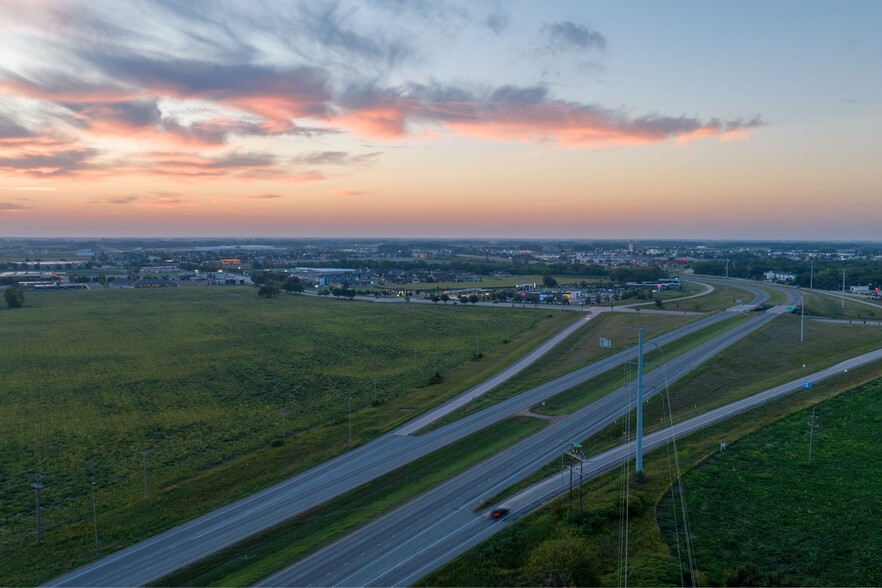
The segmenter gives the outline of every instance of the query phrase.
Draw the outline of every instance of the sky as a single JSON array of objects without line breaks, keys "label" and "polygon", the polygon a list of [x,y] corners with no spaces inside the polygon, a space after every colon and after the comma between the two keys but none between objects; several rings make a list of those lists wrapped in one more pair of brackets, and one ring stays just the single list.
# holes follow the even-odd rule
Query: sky
[{"label": "sky", "polygon": [[232,0],[0,0],[0,237],[444,237],[594,239],[615,238],[703,239],[882,240],[882,174],[879,170],[882,117],[882,3],[874,0],[604,1]]}]

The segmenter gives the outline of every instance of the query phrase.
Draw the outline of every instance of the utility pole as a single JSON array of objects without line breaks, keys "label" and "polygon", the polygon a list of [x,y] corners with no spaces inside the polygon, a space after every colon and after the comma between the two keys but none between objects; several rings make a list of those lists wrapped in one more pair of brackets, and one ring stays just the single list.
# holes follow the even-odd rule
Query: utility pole
[{"label": "utility pole", "polygon": [[841,304],[841,308],[844,309],[844,304],[845,284],[845,268],[843,267],[842,287]]},{"label": "utility pole", "polygon": [[[569,448],[563,454],[569,456],[570,483],[569,494],[570,509],[572,509],[573,479],[573,460],[577,460],[580,464],[579,479],[579,509],[580,515],[583,511],[582,491],[583,475],[583,466],[588,460],[582,452],[582,446],[575,441],[572,441]],[[562,468],[564,457],[562,454]]]},{"label": "utility pole", "polygon": [[30,485],[36,490],[36,546],[41,544],[40,495],[40,491],[44,486],[42,482],[43,474],[37,472],[34,476],[34,482]]},{"label": "utility pole", "polygon": [[286,437],[286,415],[285,408],[283,407],[280,412],[281,412],[282,437],[283,441]]},{"label": "utility pole", "polygon": [[635,475],[637,479],[642,478],[643,472],[643,371],[643,350],[644,328],[639,328],[638,353],[637,395],[636,461]]},{"label": "utility pole", "polygon": [[147,499],[148,495],[147,470],[147,456],[150,451],[141,451],[140,453],[142,457],[143,469],[143,498]]},{"label": "utility pole", "polygon": [[812,413],[808,423],[809,430],[810,436],[808,456],[808,465],[811,466],[812,462],[812,458],[813,436],[815,430],[817,426],[816,421],[816,407],[813,407]]},{"label": "utility pole", "polygon": [[726,262],[726,274],[725,276],[728,280],[729,274],[729,260],[727,257]]},{"label": "utility pole", "polygon": [[351,403],[352,397],[350,394],[349,399],[348,408],[348,445],[351,446],[352,442],[352,430],[351,407]]},{"label": "utility pole", "polygon": [[800,329],[800,343],[804,342],[804,325],[805,305],[806,299],[804,295],[802,297],[801,306]]},{"label": "utility pole", "polygon": [[92,504],[93,516],[94,530],[95,546],[96,552],[99,548],[98,537],[97,516],[96,503],[95,491],[96,483],[93,478],[91,482],[91,492]]},{"label": "utility pole", "polygon": [[810,289],[813,289],[813,259],[812,257],[810,264]]}]

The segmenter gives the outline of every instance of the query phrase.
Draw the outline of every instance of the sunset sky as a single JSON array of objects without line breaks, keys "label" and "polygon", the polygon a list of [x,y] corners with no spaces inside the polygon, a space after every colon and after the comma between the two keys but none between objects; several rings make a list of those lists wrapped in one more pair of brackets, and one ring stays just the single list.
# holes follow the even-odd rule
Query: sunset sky
[{"label": "sunset sky", "polygon": [[305,1],[72,1],[0,0],[0,236],[450,237],[882,240],[882,1],[858,1],[468,1],[364,0],[357,2]]}]

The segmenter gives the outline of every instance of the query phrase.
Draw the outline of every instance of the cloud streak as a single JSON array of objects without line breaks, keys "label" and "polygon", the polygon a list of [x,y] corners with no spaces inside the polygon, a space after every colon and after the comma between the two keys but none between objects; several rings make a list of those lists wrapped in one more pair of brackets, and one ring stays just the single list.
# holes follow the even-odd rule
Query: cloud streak
[{"label": "cloud streak", "polygon": [[265,194],[257,194],[245,196],[244,198],[258,200],[268,200],[279,199],[283,197],[279,194],[273,193],[267,193]]},{"label": "cloud streak", "polygon": [[19,213],[33,208],[32,206],[28,206],[9,202],[0,202],[0,213]]},{"label": "cloud streak", "polygon": [[760,118],[723,122],[715,118],[704,121],[694,117],[676,117],[654,114],[634,117],[624,110],[550,99],[544,86],[521,87],[505,86],[486,91],[483,96],[471,93],[463,88],[414,86],[401,90],[381,89],[369,86],[361,89],[350,89],[344,102],[344,114],[334,122],[370,137],[397,139],[413,133],[418,127],[429,125],[470,136],[499,141],[553,141],[568,147],[590,147],[610,145],[640,145],[675,140],[681,141],[713,136],[725,139],[736,135],[741,138],[750,131],[763,125]]}]

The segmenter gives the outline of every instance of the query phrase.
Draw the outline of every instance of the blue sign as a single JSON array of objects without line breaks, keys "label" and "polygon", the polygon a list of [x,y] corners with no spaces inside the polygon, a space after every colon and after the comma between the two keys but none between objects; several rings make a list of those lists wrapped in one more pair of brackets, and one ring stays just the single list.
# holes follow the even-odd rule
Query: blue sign
[{"label": "blue sign", "polygon": [[805,389],[811,389],[812,387],[812,383],[811,381],[808,381],[804,382],[802,387]]}]

